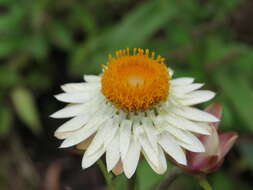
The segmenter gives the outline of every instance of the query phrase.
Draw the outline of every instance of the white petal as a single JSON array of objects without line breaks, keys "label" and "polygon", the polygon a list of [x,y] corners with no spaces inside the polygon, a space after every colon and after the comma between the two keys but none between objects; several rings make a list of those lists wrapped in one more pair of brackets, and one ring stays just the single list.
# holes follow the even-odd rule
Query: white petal
[{"label": "white petal", "polygon": [[109,107],[105,104],[99,104],[99,101],[95,101],[93,102],[89,102],[84,109],[81,114],[69,120],[59,127],[56,131],[56,133],[61,132],[72,131],[77,129],[81,127],[87,123],[91,118],[97,115],[100,117],[99,115],[104,115],[105,113],[108,114],[108,118],[110,117],[110,113],[112,112],[111,108]]},{"label": "white petal", "polygon": [[124,159],[128,150],[128,149],[130,142],[131,132],[132,122],[129,120],[123,120],[120,127],[120,148],[121,158]]},{"label": "white petal", "polygon": [[190,84],[195,80],[193,78],[187,77],[183,77],[181,78],[177,78],[170,81],[171,85],[176,85],[174,86],[181,85],[186,85]]},{"label": "white petal", "polygon": [[174,73],[174,71],[170,68],[168,66],[168,70],[170,78],[172,78],[172,77]]},{"label": "white petal", "polygon": [[175,108],[171,108],[171,111],[176,114],[180,116],[184,117],[190,120],[196,121],[211,122],[218,122],[219,120],[219,119],[212,115],[208,113],[195,108],[189,107],[173,107]]},{"label": "white petal", "polygon": [[135,171],[137,167],[140,155],[141,146],[140,145],[136,139],[132,136],[131,137],[129,148],[125,158],[124,157],[123,164],[123,169],[125,174],[127,178],[131,178]]},{"label": "white petal", "polygon": [[181,97],[185,96],[185,94],[192,92],[195,90],[196,90],[202,87],[205,84],[198,83],[194,83],[192,84],[186,85],[176,86],[172,86],[170,92],[172,95],[173,96],[177,97]]},{"label": "white petal", "polygon": [[[161,175],[162,173],[163,175],[166,170],[164,170],[164,166],[163,168],[160,162],[160,160],[157,162],[159,163],[154,163],[151,161],[149,155],[148,157],[145,151],[142,152],[145,158],[152,169],[157,173]],[[160,157],[160,155],[158,153],[154,156],[158,157],[158,160]]]},{"label": "white petal", "polygon": [[168,124],[164,124],[164,129],[172,135],[181,140],[182,141],[184,141],[185,143],[192,144],[193,142],[193,138],[192,140],[191,136],[188,135],[188,132],[174,127]]},{"label": "white petal", "polygon": [[197,90],[199,91],[195,91],[188,94],[183,98],[185,99],[180,100],[180,103],[185,106],[188,106],[197,104],[211,100],[215,95],[215,93],[211,91],[205,90]]},{"label": "white petal", "polygon": [[112,122],[105,124],[110,126],[110,129],[104,137],[104,145],[106,148],[111,141],[119,129],[119,125],[120,119],[117,117],[113,117],[115,118],[111,119]]},{"label": "white petal", "polygon": [[82,111],[85,107],[85,105],[81,104],[71,104],[62,109],[56,112],[51,115],[50,116],[50,117],[55,118],[66,118],[73,117],[81,113]]},{"label": "white petal", "polygon": [[[198,127],[207,131],[209,132],[206,134],[202,133],[205,135],[211,135],[212,133],[211,127],[212,129],[212,127],[209,122],[194,122]],[[198,134],[203,134],[201,133],[200,133]],[[189,121],[188,119],[187,121]]]},{"label": "white petal", "polygon": [[178,139],[184,143],[188,144],[193,146],[195,150],[195,152],[203,152],[205,151],[205,147],[204,146],[198,138],[190,132],[186,131],[183,132],[185,135],[184,139]]},{"label": "white petal", "polygon": [[184,143],[194,146],[197,151],[199,152],[203,152],[205,149],[203,145],[197,137],[191,133],[187,131],[183,131],[179,129],[171,127],[172,126],[167,125],[165,128],[165,130],[166,130],[173,136],[177,139],[178,139]]},{"label": "white petal", "polygon": [[[91,155],[88,155],[85,153],[82,160],[82,168],[84,169],[89,167],[95,163],[104,153],[105,151],[104,147],[101,147],[98,151]],[[88,148],[89,150],[89,147]]]},{"label": "white petal", "polygon": [[144,119],[142,120],[143,124],[144,127],[143,127],[146,133],[149,140],[149,141],[156,152],[158,151],[157,147],[159,146],[157,146],[158,138],[157,140],[158,136],[157,137],[158,133],[158,132],[153,125],[151,120],[149,119]]},{"label": "white petal", "polygon": [[187,144],[182,141],[178,141],[178,144],[185,149],[192,152],[203,152],[206,150],[203,151],[202,148],[200,151],[199,147],[197,147],[193,145]]},{"label": "white petal", "polygon": [[187,164],[186,157],[186,156],[184,152],[180,146],[168,135],[162,134],[160,138],[159,139],[159,143],[166,152],[176,161],[180,164],[185,165]]},{"label": "white petal", "polygon": [[64,132],[55,132],[54,136],[59,139],[65,139],[69,137],[75,132],[78,130],[77,128],[77,130]]},{"label": "white petal", "polygon": [[[97,129],[100,126],[98,126],[91,128],[85,130],[87,131],[83,132],[83,130],[79,130],[78,133],[80,133],[79,135],[75,134],[73,136],[73,134],[65,139],[60,146],[60,148],[67,148],[75,145],[78,144],[83,141],[89,137],[94,133],[95,133]],[[81,128],[84,129],[86,128]]]},{"label": "white petal", "polygon": [[117,133],[114,137],[110,143],[106,148],[106,160],[107,168],[108,172],[112,170],[116,165],[120,158],[120,140],[119,133]]},{"label": "white petal", "polygon": [[100,81],[100,77],[96,75],[84,75],[84,80],[88,82],[99,82]]},{"label": "white petal", "polygon": [[83,90],[85,87],[85,83],[83,82],[79,82],[81,83],[68,83],[61,86],[62,90],[65,92],[76,92],[80,91],[79,92]]},{"label": "white petal", "polygon": [[210,130],[206,127],[204,127],[197,124],[199,123],[193,122],[191,121],[179,116],[177,116],[173,114],[166,114],[168,115],[164,116],[167,121],[172,125],[178,128],[201,134],[208,135],[210,134]]},{"label": "white petal", "polygon": [[171,89],[173,93],[173,94],[177,95],[175,94],[185,94],[191,92],[200,88],[205,84],[199,83],[195,83],[193,84],[179,86],[175,86]]},{"label": "white petal", "polygon": [[55,96],[56,99],[63,102],[70,103],[83,103],[93,98],[94,97],[94,93],[82,92],[75,92],[71,93],[63,93],[56,95]]},{"label": "white petal", "polygon": [[102,129],[104,132],[104,136],[102,137],[104,142],[104,146],[106,147],[110,142],[111,141],[110,139],[108,143],[108,139],[107,137],[109,134],[110,133],[113,131],[116,131],[112,133],[114,134],[113,136],[113,138],[116,132],[117,129],[118,128],[113,125],[114,121],[113,123],[113,118],[109,118],[105,123],[102,128]]},{"label": "white petal", "polygon": [[92,154],[98,150],[103,144],[104,142],[104,137],[103,139],[104,135],[109,131],[103,130],[106,128],[103,126],[107,125],[105,124],[99,128],[97,132],[90,145],[89,144],[89,149],[87,149],[86,154],[88,155]]},{"label": "white petal", "polygon": [[60,126],[55,132],[56,133],[60,132],[64,132],[76,130],[80,128],[87,123],[90,118],[89,115],[81,115],[76,117],[75,117],[69,120]]},{"label": "white petal", "polygon": [[[90,101],[84,104],[73,104],[77,106],[76,107],[72,109],[72,105],[71,103],[71,108],[68,108],[68,106],[60,111],[58,111],[62,113],[57,113],[56,116],[66,116],[67,118],[67,115],[70,116],[70,114],[77,115],[76,117],[81,118],[81,120],[83,120],[88,121],[90,117],[94,116],[93,115],[103,111],[103,110],[107,109],[107,112],[102,113],[105,114],[103,113],[108,113],[108,114],[112,112],[112,109],[107,105],[105,103],[103,99],[97,97]],[[61,127],[65,129],[60,129],[62,130],[66,130],[65,127]],[[70,111],[73,111],[73,113],[70,113]],[[70,121],[74,119],[74,118],[70,120],[68,121]],[[80,111],[80,113],[77,112]],[[54,113],[53,116],[55,116]],[[68,123],[67,121],[66,123]]]},{"label": "white petal", "polygon": [[96,90],[100,87],[100,83],[87,83],[81,82],[83,83],[68,83],[61,86],[62,90],[65,92],[69,93],[80,92],[89,91]]},{"label": "white petal", "polygon": [[163,174],[164,173],[166,172],[167,168],[167,162],[164,152],[160,146],[158,146],[158,151],[160,163],[159,166],[159,173]]},{"label": "white petal", "polygon": [[142,147],[143,151],[146,155],[152,164],[156,166],[157,167],[159,166],[159,162],[157,154],[149,141],[147,136],[143,128],[143,126],[139,125],[134,127],[134,134],[136,138],[137,138],[140,143]]},{"label": "white petal", "polygon": [[61,148],[63,148],[70,147],[79,143],[86,139],[90,136],[97,131],[98,128],[102,125],[105,120],[105,118],[97,118],[97,120],[92,119],[83,127],[68,138],[64,140],[60,147]]},{"label": "white petal", "polygon": [[188,150],[192,151],[193,152],[205,152],[205,148],[203,144],[201,142],[197,137],[190,133],[188,133],[187,136],[189,136],[192,140],[192,142],[191,143],[187,143],[181,139],[175,138],[173,138],[177,140],[175,141],[181,146]]},{"label": "white petal", "polygon": [[220,147],[220,142],[219,135],[216,128],[215,127],[211,127],[211,135],[207,137],[204,138],[202,142],[205,144],[206,151],[205,154],[208,155],[213,156],[211,155],[216,155],[219,150],[218,150]]}]

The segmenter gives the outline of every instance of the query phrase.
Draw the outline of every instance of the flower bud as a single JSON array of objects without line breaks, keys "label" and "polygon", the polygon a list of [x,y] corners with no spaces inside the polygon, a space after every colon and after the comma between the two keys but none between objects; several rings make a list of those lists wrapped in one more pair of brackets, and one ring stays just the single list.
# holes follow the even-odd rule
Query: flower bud
[{"label": "flower bud", "polygon": [[[231,132],[219,133],[218,130],[219,124],[218,122],[210,125],[211,129],[210,130],[210,135],[199,135],[198,137],[201,141],[205,147],[206,152],[200,153],[192,152],[188,151],[186,152],[187,160],[187,166],[179,166],[183,170],[188,173],[194,174],[209,173],[220,167],[224,160],[225,155],[227,154],[234,144],[237,138],[238,138],[238,134],[235,132]],[[212,114],[218,118],[220,119],[222,111],[222,107],[219,103],[215,103],[207,107],[205,111]]]}]

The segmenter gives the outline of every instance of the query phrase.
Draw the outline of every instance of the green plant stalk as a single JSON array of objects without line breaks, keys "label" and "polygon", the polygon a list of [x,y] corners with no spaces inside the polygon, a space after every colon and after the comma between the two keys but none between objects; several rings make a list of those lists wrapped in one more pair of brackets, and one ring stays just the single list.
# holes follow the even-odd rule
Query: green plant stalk
[{"label": "green plant stalk", "polygon": [[137,190],[137,177],[135,173],[131,178],[127,180],[128,188],[128,190]]},{"label": "green plant stalk", "polygon": [[114,190],[114,186],[112,180],[112,175],[109,173],[108,172],[105,165],[101,159],[97,161],[97,163],[105,179],[108,189],[109,190]]},{"label": "green plant stalk", "polygon": [[206,176],[199,176],[197,177],[199,185],[205,190],[213,190],[213,189],[209,183],[206,178]]},{"label": "green plant stalk", "polygon": [[165,178],[159,185],[156,189],[157,190],[167,190],[170,186],[182,173],[182,171],[177,167],[173,167],[170,172],[168,176],[166,177]]}]

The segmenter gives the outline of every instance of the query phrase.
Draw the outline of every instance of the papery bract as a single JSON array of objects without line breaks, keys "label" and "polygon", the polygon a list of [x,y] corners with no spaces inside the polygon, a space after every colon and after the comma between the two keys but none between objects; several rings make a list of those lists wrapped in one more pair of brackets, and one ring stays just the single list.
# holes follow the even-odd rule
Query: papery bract
[{"label": "papery bract", "polygon": [[[235,132],[229,132],[219,133],[218,130],[219,124],[218,122],[216,123],[210,124],[211,130],[211,135],[208,136],[204,135],[200,135],[198,136],[201,141],[205,147],[206,151],[202,153],[197,153],[188,151],[186,152],[187,160],[187,166],[180,166],[185,172],[193,174],[208,173],[212,172],[216,169],[220,167],[224,160],[225,155],[227,154],[234,144],[237,138],[238,138],[238,134]],[[222,106],[218,103],[214,103],[207,107],[205,111],[212,114],[218,118],[221,118],[222,110]]]}]

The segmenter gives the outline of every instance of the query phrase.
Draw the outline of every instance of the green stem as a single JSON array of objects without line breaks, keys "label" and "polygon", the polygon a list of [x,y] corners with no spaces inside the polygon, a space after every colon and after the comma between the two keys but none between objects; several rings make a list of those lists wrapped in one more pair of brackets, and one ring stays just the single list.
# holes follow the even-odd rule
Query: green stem
[{"label": "green stem", "polygon": [[205,190],[213,190],[213,189],[207,180],[205,176],[199,176],[198,178],[198,182],[201,187]]},{"label": "green stem", "polygon": [[97,163],[101,171],[102,172],[106,182],[108,189],[109,190],[114,190],[114,188],[112,180],[112,175],[109,173],[108,172],[105,165],[101,159],[97,161]]},{"label": "green stem", "polygon": [[173,167],[170,172],[168,176],[162,181],[156,189],[157,190],[167,190],[170,186],[181,174],[182,173],[180,169],[176,167]]},{"label": "green stem", "polygon": [[137,184],[136,183],[137,179],[136,178],[136,174],[135,174],[131,177],[133,178],[128,179],[127,182],[128,186],[128,190],[136,190],[137,188]]}]

